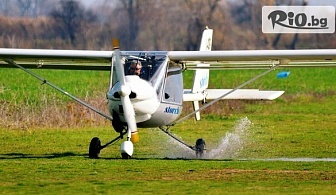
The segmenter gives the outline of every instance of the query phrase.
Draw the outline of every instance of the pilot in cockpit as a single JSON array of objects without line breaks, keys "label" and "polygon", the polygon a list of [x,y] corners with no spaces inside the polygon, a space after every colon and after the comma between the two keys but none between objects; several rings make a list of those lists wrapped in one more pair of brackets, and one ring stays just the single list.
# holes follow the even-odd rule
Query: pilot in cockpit
[{"label": "pilot in cockpit", "polygon": [[129,68],[129,72],[128,70],[129,75],[135,75],[140,76],[142,67],[142,65],[140,61],[134,61],[136,60],[132,61],[130,66]]}]

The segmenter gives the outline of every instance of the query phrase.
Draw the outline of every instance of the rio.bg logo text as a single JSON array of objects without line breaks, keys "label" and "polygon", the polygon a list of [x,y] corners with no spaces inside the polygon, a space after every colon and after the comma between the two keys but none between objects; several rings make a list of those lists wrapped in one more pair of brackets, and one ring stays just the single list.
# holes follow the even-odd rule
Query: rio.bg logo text
[{"label": "rio.bg logo text", "polygon": [[332,6],[264,6],[262,10],[262,29],[264,33],[334,33],[335,29],[335,8]]}]

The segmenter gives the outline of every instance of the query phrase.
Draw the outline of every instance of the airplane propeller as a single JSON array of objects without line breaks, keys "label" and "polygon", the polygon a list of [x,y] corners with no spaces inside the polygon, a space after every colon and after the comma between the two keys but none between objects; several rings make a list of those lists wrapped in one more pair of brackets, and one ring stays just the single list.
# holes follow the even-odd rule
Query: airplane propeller
[{"label": "airplane propeller", "polygon": [[124,68],[121,62],[120,52],[119,47],[118,40],[114,39],[113,42],[114,53],[116,72],[119,81],[121,85],[120,84],[120,89],[119,93],[123,110],[125,119],[127,124],[127,137],[126,141],[123,142],[120,149],[122,157],[124,158],[128,158],[132,156],[133,152],[133,143],[138,142],[139,138],[137,130],[134,107],[133,106],[130,99],[131,89],[127,82],[127,79],[125,75]]}]

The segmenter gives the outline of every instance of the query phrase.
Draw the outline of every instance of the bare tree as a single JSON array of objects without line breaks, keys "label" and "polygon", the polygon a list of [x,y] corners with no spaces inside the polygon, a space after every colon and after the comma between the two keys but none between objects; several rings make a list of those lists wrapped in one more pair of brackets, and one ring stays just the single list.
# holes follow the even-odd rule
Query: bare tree
[{"label": "bare tree", "polygon": [[[30,13],[31,11],[30,15],[36,18],[37,17],[42,14],[41,10],[47,10],[45,9],[49,6],[46,6],[48,2],[49,1],[43,0],[32,0],[31,2],[30,9]],[[53,3],[58,3],[55,1],[53,1]]]},{"label": "bare tree", "polygon": [[53,7],[55,7],[52,5],[58,4],[60,0],[0,0],[0,14],[4,15],[5,16],[10,16],[31,17],[35,17],[35,18],[42,15],[48,15]]},{"label": "bare tree", "polygon": [[74,46],[75,45],[75,41],[80,37],[84,35],[85,27],[87,23],[92,23],[96,20],[96,16],[90,11],[85,10],[83,6],[78,3],[77,1],[71,0],[62,0],[61,3],[60,8],[57,8],[53,10],[50,14],[50,15],[55,21],[56,30],[58,34],[60,34],[63,39],[69,39],[71,44]]},{"label": "bare tree", "polygon": [[185,4],[186,4],[189,11],[188,33],[187,42],[186,44],[187,50],[198,50],[199,48],[199,42],[201,38],[201,34],[198,32],[202,32],[204,28],[212,23],[212,20],[216,10],[218,8],[220,0],[209,0],[205,1],[189,0],[185,0]]},{"label": "bare tree", "polygon": [[20,11],[20,15],[21,17],[27,15],[27,13],[28,13],[31,6],[31,2],[32,4],[31,0],[16,0],[17,2],[18,7]]},{"label": "bare tree", "polygon": [[1,13],[5,16],[8,16],[9,14],[10,9],[12,2],[13,1],[7,0],[0,0],[0,9]]},{"label": "bare tree", "polygon": [[122,22],[124,23],[124,27],[125,31],[123,31],[124,35],[124,42],[126,47],[129,48],[136,48],[136,40],[138,36],[139,30],[139,25],[140,5],[140,1],[138,0],[120,0],[122,7],[123,11],[124,9],[126,13],[126,17]]},{"label": "bare tree", "polygon": [[[297,44],[299,40],[299,36],[298,33],[295,33],[293,37],[292,42],[286,47],[289,49],[295,49]],[[300,2],[301,1],[288,0],[287,5],[289,5],[298,4],[302,6],[306,6],[308,4],[307,0],[303,0]],[[276,48],[278,47],[278,44],[281,38],[282,34],[277,34],[272,44],[273,47]],[[287,3],[283,0],[278,0],[277,3],[277,5],[281,5]]]},{"label": "bare tree", "polygon": [[[106,0],[105,4],[100,7],[93,7],[94,13],[88,10],[77,1],[72,0],[21,0],[21,4],[31,2],[29,9],[23,13],[24,17],[10,17],[20,15],[19,0],[0,0],[0,14],[8,13],[8,16],[0,16],[0,44],[6,47],[39,48],[88,49],[111,49],[111,39],[115,37],[120,38],[122,50],[198,50],[202,31],[207,25],[214,30],[213,49],[260,49],[283,48],[296,48],[300,47],[311,48],[335,48],[335,43],[329,40],[334,40],[335,35],[318,35],[302,34],[298,35],[288,34],[264,34],[261,30],[261,9],[263,5],[275,5],[279,3],[289,3],[294,0],[254,0],[232,1],[208,0],[201,1],[197,0],[170,1],[162,0]],[[231,11],[237,6],[246,5],[247,8],[242,8],[243,14],[238,21]],[[295,0],[297,6],[303,0]],[[96,15],[100,15],[99,21],[95,19]],[[41,16],[43,17],[30,18],[30,16]],[[47,12],[50,17],[44,17]]]}]

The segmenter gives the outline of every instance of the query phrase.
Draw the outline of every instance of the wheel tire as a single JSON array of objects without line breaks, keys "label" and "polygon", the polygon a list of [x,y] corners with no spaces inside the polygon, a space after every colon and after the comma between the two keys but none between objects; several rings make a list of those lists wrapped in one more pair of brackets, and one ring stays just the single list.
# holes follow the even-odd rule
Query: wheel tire
[{"label": "wheel tire", "polygon": [[195,149],[196,153],[196,157],[202,158],[204,154],[204,152],[206,149],[206,145],[204,139],[200,138],[196,141]]},{"label": "wheel tire", "polygon": [[126,153],[121,153],[122,159],[130,159],[132,157]]},{"label": "wheel tire", "polygon": [[95,158],[95,159],[99,157],[101,146],[101,142],[99,138],[98,137],[94,137],[91,141],[90,143],[89,150],[89,158]]}]

